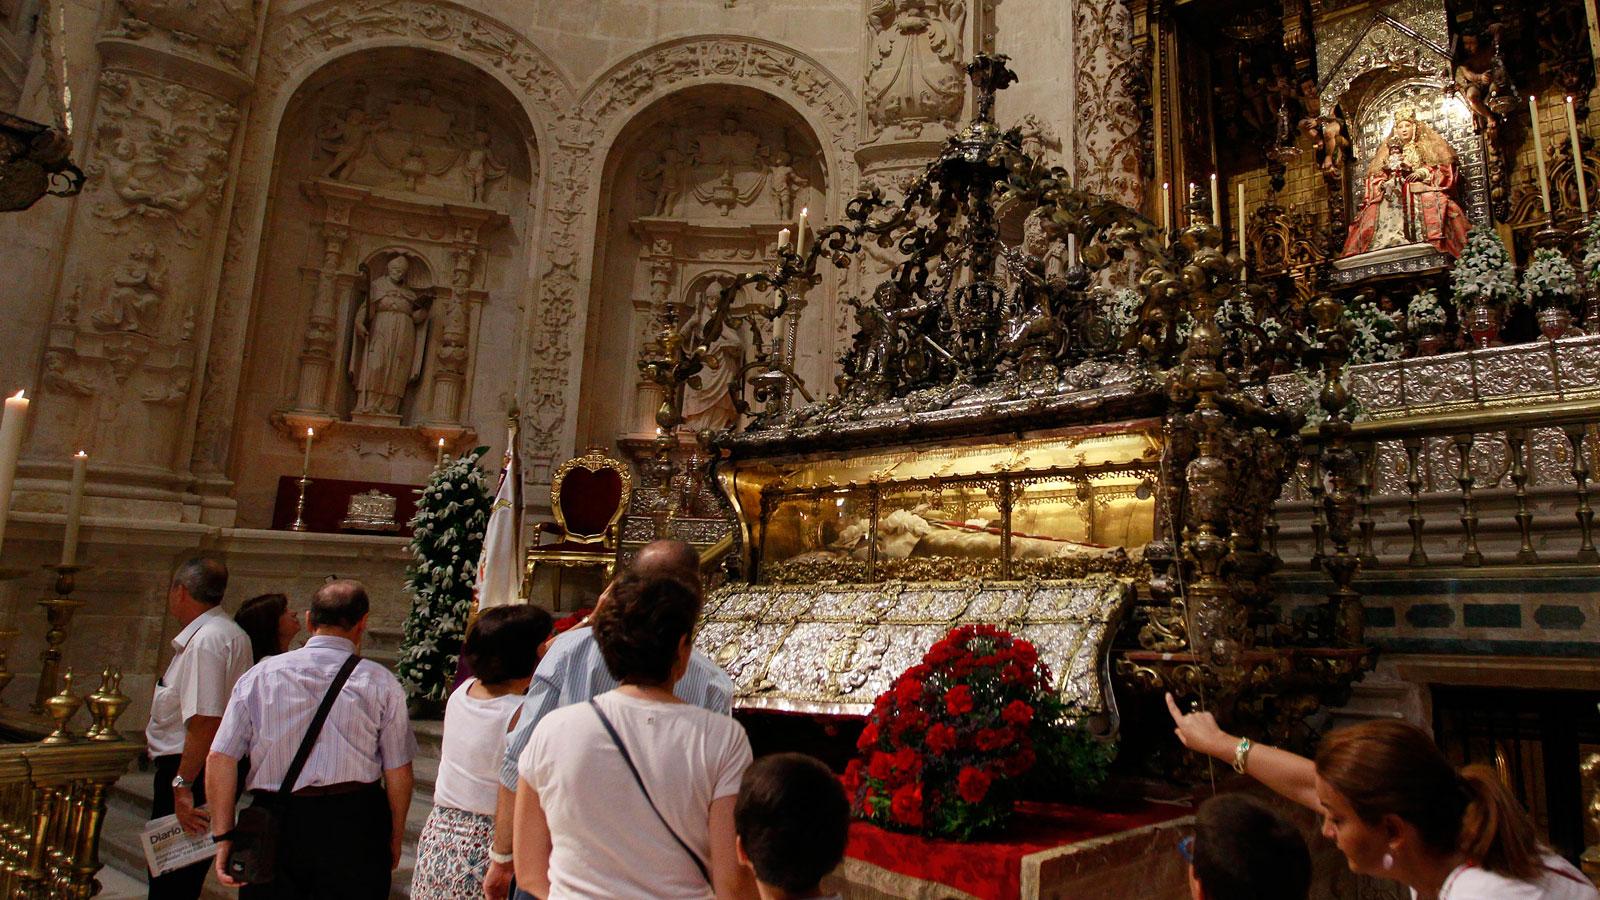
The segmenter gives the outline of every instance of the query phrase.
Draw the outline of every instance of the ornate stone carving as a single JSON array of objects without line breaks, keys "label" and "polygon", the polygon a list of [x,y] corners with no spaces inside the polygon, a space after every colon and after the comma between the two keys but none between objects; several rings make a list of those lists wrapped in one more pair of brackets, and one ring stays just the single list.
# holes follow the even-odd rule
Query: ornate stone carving
[{"label": "ornate stone carving", "polygon": [[1142,205],[1142,180],[1140,158],[1142,112],[1131,89],[1138,79],[1132,70],[1135,60],[1132,42],[1132,17],[1124,0],[1081,0],[1073,6],[1076,59],[1076,93],[1075,162],[1077,186],[1133,207]]},{"label": "ornate stone carving", "polygon": [[122,232],[129,217],[172,223],[180,244],[193,245],[207,217],[189,214],[197,204],[210,211],[219,203],[228,168],[228,150],[239,115],[232,104],[179,83],[119,70],[101,72],[99,103],[96,120],[96,154],[85,170],[104,185],[94,211],[114,234]]},{"label": "ornate stone carving", "polygon": [[120,23],[121,33],[132,38],[139,38],[153,28],[167,32],[179,45],[201,43],[209,45],[224,59],[235,61],[249,42],[254,30],[258,0],[118,0],[125,13]]},{"label": "ornate stone carving", "polygon": [[159,329],[160,307],[165,297],[166,285],[165,273],[156,244],[147,242],[131,249],[126,260],[113,271],[100,309],[91,314],[91,320],[96,330],[153,333]]},{"label": "ornate stone carving", "polygon": [[965,0],[869,0],[868,23],[872,34],[865,88],[867,114],[873,135],[895,127],[899,136],[916,137],[927,124],[952,125],[962,108],[965,86],[963,34],[967,12]]}]

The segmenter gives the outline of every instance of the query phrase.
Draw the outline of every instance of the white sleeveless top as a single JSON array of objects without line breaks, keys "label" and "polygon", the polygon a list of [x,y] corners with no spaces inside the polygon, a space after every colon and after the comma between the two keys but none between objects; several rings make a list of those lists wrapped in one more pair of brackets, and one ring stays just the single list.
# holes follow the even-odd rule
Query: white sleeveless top
[{"label": "white sleeveless top", "polygon": [[[1439,900],[1598,900],[1600,893],[1578,870],[1565,860],[1552,854],[1544,854],[1544,873],[1534,881],[1521,881],[1468,865],[1457,867],[1447,878],[1439,894]],[[1417,896],[1413,889],[1411,897]]]},{"label": "white sleeveless top", "polygon": [[467,691],[478,681],[474,678],[466,681],[454,691],[447,701],[441,750],[433,804],[491,816],[496,812],[499,783],[497,775],[505,750],[509,723],[525,699],[522,694],[512,693],[485,700],[472,697]]}]

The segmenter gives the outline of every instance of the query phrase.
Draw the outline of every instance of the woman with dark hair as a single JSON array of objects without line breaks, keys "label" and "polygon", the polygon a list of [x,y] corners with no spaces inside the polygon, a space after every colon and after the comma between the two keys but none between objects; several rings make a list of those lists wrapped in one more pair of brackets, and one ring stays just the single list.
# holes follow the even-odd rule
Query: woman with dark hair
[{"label": "woman with dark hair", "polygon": [[1353,872],[1399,881],[1421,900],[1597,900],[1600,896],[1580,871],[1539,843],[1532,823],[1492,769],[1482,765],[1454,768],[1423,730],[1396,720],[1371,721],[1332,732],[1322,740],[1315,760],[1225,734],[1209,712],[1181,713],[1170,694],[1166,699],[1180,740],[1187,748],[1228,762],[1285,797],[1322,814],[1323,834],[1338,845]]},{"label": "woman with dark hair", "polygon": [[736,860],[734,810],[743,774],[752,759],[744,729],[733,719],[681,701],[672,689],[688,668],[693,635],[700,612],[700,595],[676,579],[628,576],[614,585],[609,599],[594,613],[594,636],[606,665],[620,686],[589,701],[557,709],[540,720],[519,760],[513,834],[515,871],[519,888],[541,898],[651,897],[666,900],[697,900],[757,897],[752,877]]},{"label": "woman with dark hair", "polygon": [[291,642],[300,630],[299,620],[289,608],[287,596],[281,593],[267,593],[250,598],[241,605],[234,615],[235,622],[244,630],[251,643],[253,663],[259,663],[263,658],[287,651]]},{"label": "woman with dark hair", "polygon": [[411,896],[420,900],[480,900],[484,895],[482,882],[489,865],[499,781],[497,775],[505,750],[507,732],[514,726],[538,660],[538,649],[552,629],[552,617],[544,609],[526,604],[498,606],[482,612],[467,630],[461,654],[474,674],[455,689],[447,701],[441,749],[432,808],[418,840]]},{"label": "woman with dark hair", "polygon": [[1307,900],[1313,867],[1306,843],[1298,829],[1260,802],[1243,794],[1233,793],[1213,797],[1202,803],[1196,813],[1194,833],[1178,845],[1189,866],[1188,878],[1192,900]]}]

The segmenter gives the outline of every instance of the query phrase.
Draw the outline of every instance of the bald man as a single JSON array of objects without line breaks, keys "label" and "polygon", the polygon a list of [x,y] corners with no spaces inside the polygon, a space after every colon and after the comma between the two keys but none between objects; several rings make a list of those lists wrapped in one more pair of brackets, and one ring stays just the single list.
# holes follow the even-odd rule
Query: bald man
[{"label": "bald man", "polygon": [[[575,703],[582,703],[619,686],[605,665],[592,629],[585,622],[558,636],[542,658],[528,690],[514,731],[509,735],[502,767],[490,868],[484,882],[486,898],[497,900],[507,897],[512,879],[513,815],[519,759],[538,722],[552,710]],[[660,539],[638,550],[630,569],[633,574],[647,579],[669,577],[682,581],[698,594],[702,591],[698,554],[686,542]],[[730,714],[733,686],[730,677],[705,654],[692,650],[687,671],[674,687],[674,693],[684,701],[721,714]],[[596,610],[606,602],[610,587],[596,602]],[[533,896],[518,890],[518,899]]]}]

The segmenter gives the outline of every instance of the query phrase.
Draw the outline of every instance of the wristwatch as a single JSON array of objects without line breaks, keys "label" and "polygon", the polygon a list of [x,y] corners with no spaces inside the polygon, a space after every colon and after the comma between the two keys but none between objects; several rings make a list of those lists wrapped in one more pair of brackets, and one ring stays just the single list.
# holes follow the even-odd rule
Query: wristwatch
[{"label": "wristwatch", "polygon": [[171,786],[174,790],[183,789],[192,789],[193,785],[179,773],[172,778]]}]

